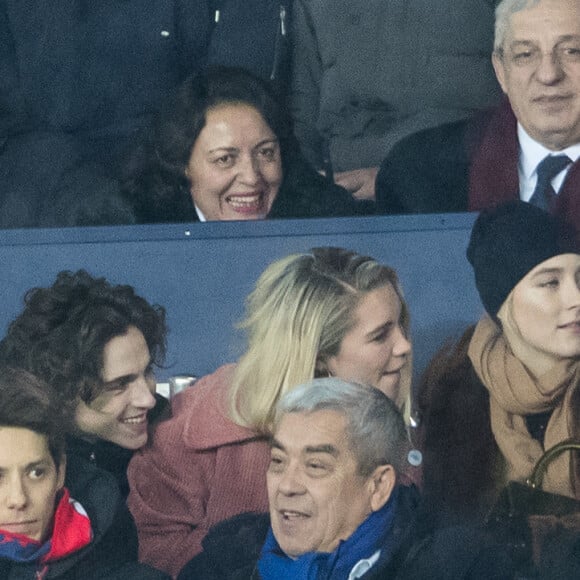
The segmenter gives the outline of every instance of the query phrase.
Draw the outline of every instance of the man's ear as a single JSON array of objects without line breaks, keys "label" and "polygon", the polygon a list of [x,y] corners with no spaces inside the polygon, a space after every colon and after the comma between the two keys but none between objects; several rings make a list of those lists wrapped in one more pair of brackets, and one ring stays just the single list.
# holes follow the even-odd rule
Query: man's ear
[{"label": "man's ear", "polygon": [[61,457],[57,473],[57,477],[58,487],[59,490],[64,487],[66,471],[66,454],[63,453]]},{"label": "man's ear", "polygon": [[505,73],[504,62],[502,58],[495,50],[492,54],[492,63],[495,73],[497,80],[501,87],[504,94],[507,94],[505,80]]},{"label": "man's ear", "polygon": [[380,510],[388,501],[396,484],[396,474],[393,465],[382,465],[376,468],[371,476],[370,475],[369,483],[372,487],[371,492],[370,504],[373,512]]}]

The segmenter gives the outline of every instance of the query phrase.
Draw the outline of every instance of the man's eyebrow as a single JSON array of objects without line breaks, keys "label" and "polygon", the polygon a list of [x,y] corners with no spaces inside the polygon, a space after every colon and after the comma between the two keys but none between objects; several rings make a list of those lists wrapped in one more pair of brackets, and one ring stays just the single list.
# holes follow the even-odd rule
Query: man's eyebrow
[{"label": "man's eyebrow", "polygon": [[[334,445],[330,444],[320,444],[322,445],[306,446],[303,451],[307,454],[316,454],[323,453],[331,455],[334,457],[338,457],[340,453]],[[272,437],[270,441],[270,447],[281,451],[286,452],[286,449],[282,443],[278,441],[275,437]]]},{"label": "man's eyebrow", "polygon": [[334,457],[338,457],[339,453],[338,449],[334,446],[330,444],[324,444],[320,445],[312,446],[307,446],[305,449],[306,453],[311,454],[323,453],[331,455]]},{"label": "man's eyebrow", "polygon": [[[40,458],[28,463],[24,467],[24,471],[28,471],[35,468],[40,467],[50,466],[51,462],[48,458]],[[0,474],[7,472],[7,468],[0,466]]]},{"label": "man's eyebrow", "polygon": [[113,387],[119,384],[126,384],[132,382],[137,379],[137,375],[133,373],[133,374],[122,375],[111,380],[103,383],[104,387],[107,388]]},{"label": "man's eyebrow", "polygon": [[31,462],[26,465],[26,470],[28,470],[33,469],[37,467],[46,466],[50,465],[50,461],[46,458],[41,458],[41,459]]},{"label": "man's eyebrow", "polygon": [[515,45],[527,45],[525,46],[531,45],[535,47],[536,43],[530,40],[520,39],[513,39],[509,44],[510,47],[513,47]]},{"label": "man's eyebrow", "polygon": [[580,40],[580,35],[576,34],[570,34],[566,35],[563,35],[557,38],[557,44],[559,44],[563,42]]},{"label": "man's eyebrow", "polygon": [[270,447],[273,448],[278,449],[285,452],[286,450],[284,446],[274,437],[271,437],[270,440]]},{"label": "man's eyebrow", "polygon": [[[519,39],[515,38],[507,46],[512,47],[520,45],[525,46],[532,46],[536,47],[539,45],[535,41],[528,39]],[[563,35],[557,38],[555,44],[556,46],[562,43],[572,41],[580,41],[580,35],[570,34],[568,35]]]}]

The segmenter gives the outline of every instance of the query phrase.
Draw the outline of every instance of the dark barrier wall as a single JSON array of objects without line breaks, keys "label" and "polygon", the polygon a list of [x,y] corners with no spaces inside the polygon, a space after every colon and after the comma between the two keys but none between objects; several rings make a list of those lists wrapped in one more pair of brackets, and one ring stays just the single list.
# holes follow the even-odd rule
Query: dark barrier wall
[{"label": "dark barrier wall", "polygon": [[3,333],[11,319],[20,311],[25,291],[30,287],[51,284],[59,270],[85,268],[92,274],[106,277],[113,282],[131,284],[150,301],[164,305],[168,311],[169,335],[168,368],[158,373],[160,379],[183,372],[200,375],[210,372],[226,361],[234,361],[243,348],[244,337],[232,327],[243,315],[243,302],[258,276],[268,263],[287,254],[323,245],[340,246],[373,256],[398,270],[411,311],[416,371],[422,370],[429,358],[445,338],[456,334],[483,313],[474,285],[471,269],[465,257],[465,250],[475,215],[470,214],[272,221],[245,223],[219,223],[141,226],[50,230],[17,230],[0,232],[0,278],[3,284],[0,329]]}]

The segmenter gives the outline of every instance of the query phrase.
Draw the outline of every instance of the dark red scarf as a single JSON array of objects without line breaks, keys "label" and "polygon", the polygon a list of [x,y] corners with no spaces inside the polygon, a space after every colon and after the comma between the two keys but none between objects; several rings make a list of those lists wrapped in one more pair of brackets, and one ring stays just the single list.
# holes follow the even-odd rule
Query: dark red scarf
[{"label": "dark red scarf", "polygon": [[[476,127],[477,136],[467,133],[467,146],[472,148],[469,181],[469,211],[477,211],[519,198],[519,179],[518,172],[519,146],[517,136],[517,120],[506,98],[501,106],[497,108],[483,127]],[[576,227],[580,232],[580,159],[571,168],[557,197],[557,201],[554,212]]]}]

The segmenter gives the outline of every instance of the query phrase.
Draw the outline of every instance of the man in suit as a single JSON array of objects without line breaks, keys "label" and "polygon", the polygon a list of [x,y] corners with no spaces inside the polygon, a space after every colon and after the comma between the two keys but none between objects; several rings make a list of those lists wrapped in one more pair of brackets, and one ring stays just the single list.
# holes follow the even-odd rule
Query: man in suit
[{"label": "man in suit", "polygon": [[450,124],[415,134],[402,141],[383,162],[377,180],[377,201],[379,213],[426,213],[476,211],[513,199],[522,199],[559,215],[576,226],[580,227],[580,106],[580,0],[501,0],[496,8],[495,38],[492,60],[496,75],[505,95],[503,103],[497,108],[467,121]]}]

